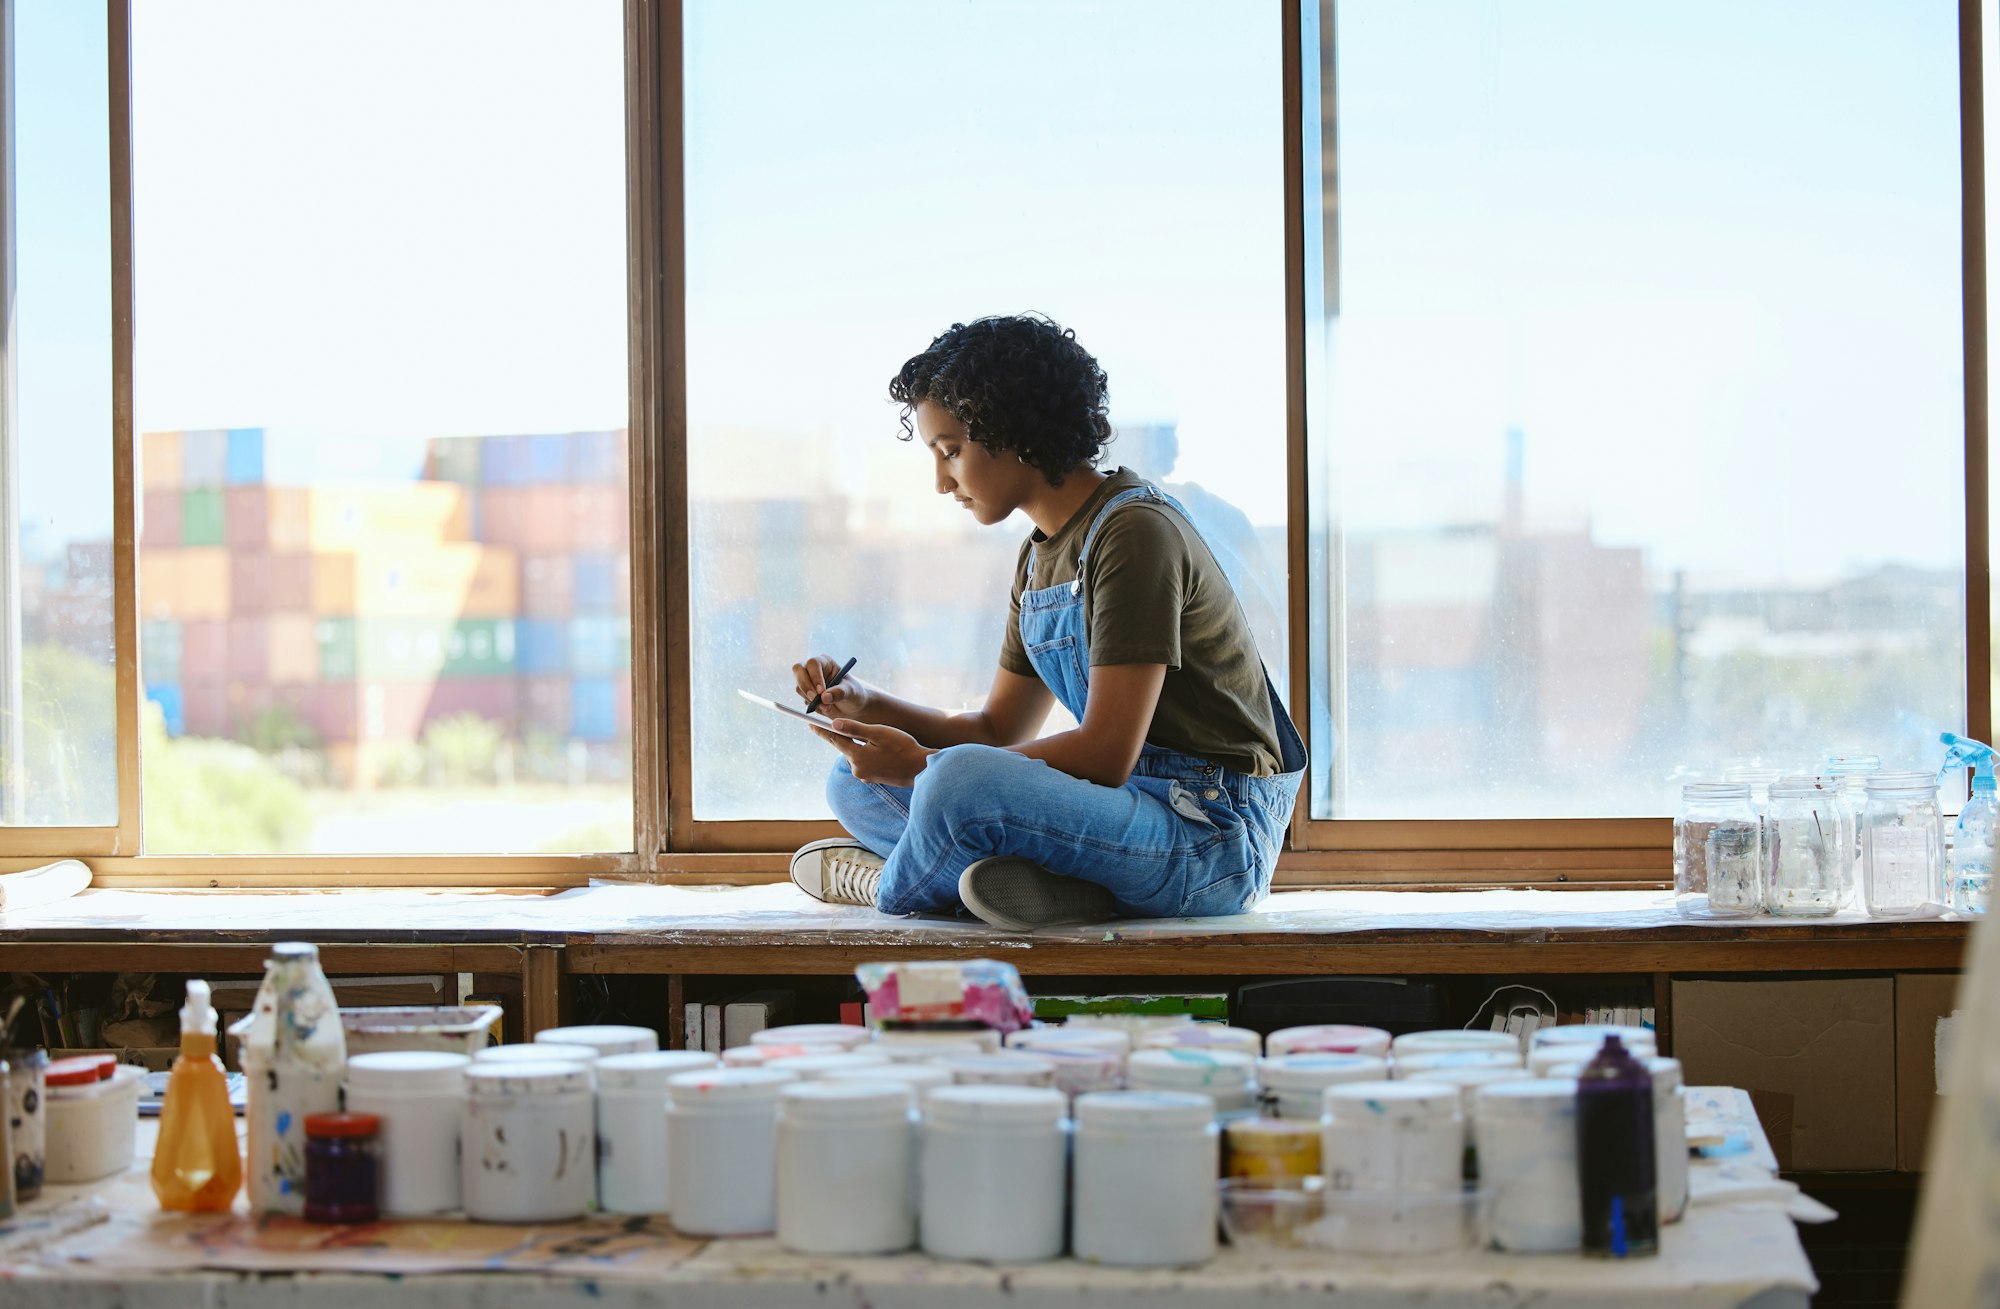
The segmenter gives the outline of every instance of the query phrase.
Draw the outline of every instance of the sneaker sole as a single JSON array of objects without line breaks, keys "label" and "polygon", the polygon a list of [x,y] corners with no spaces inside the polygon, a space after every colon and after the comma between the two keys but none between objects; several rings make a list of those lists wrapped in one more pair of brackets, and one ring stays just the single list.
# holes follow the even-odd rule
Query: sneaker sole
[{"label": "sneaker sole", "polygon": [[1033,862],[1017,857],[999,856],[977,861],[960,874],[959,895],[968,910],[987,924],[1009,931],[1027,932],[1043,927],[1104,922],[1117,917],[1115,899],[1107,889],[1092,882],[1052,874]]}]

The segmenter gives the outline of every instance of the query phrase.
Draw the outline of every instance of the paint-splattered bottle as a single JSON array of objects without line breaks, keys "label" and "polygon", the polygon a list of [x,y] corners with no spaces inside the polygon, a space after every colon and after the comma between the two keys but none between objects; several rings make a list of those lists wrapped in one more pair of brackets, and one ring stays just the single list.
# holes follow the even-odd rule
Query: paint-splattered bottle
[{"label": "paint-splattered bottle", "polygon": [[1606,1037],[1600,1053],[1586,1066],[1577,1084],[1576,1111],[1583,1248],[1586,1255],[1619,1258],[1658,1253],[1658,1208],[1654,1116],[1650,1074],[1615,1035]]},{"label": "paint-splattered bottle", "polygon": [[243,1043],[241,1058],[248,1083],[246,1180],[252,1213],[301,1214],[305,1205],[306,1115],[337,1113],[346,1046],[332,989],[319,966],[317,946],[307,943],[279,943],[274,946]]}]

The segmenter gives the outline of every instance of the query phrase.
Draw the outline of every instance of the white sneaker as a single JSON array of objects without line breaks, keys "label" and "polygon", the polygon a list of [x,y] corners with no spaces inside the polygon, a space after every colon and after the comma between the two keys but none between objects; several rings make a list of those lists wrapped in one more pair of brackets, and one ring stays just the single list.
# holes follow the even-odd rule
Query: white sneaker
[{"label": "white sneaker", "polygon": [[790,880],[809,895],[824,902],[875,908],[884,859],[849,838],[842,837],[814,841],[800,848],[791,859],[789,869]]}]

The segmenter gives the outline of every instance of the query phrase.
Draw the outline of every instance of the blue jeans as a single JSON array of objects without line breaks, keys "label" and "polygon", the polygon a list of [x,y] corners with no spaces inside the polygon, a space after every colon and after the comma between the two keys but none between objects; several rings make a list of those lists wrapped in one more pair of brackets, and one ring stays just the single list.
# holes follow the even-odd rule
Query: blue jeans
[{"label": "blue jeans", "polygon": [[828,779],[827,798],[835,817],[861,844],[886,858],[876,906],[888,914],[948,914],[958,910],[957,878],[974,861],[996,855],[1019,856],[1058,874],[1094,882],[1112,891],[1122,917],[1212,916],[1243,912],[1267,892],[1299,779],[1294,775],[1253,779],[1188,756],[1148,747],[1125,786],[1106,788],[1010,750],[960,744],[933,755],[911,789],[858,781],[842,758]]}]

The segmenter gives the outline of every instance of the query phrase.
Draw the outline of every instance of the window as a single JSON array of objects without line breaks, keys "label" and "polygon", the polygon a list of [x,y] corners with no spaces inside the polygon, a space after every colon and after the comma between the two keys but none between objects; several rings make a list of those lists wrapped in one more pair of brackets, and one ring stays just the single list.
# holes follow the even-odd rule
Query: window
[{"label": "window", "polygon": [[789,664],[815,651],[859,660],[856,673],[909,697],[952,708],[980,704],[993,676],[1023,519],[980,530],[934,491],[927,454],[901,442],[887,379],[947,325],[987,314],[1041,311],[1073,330],[1106,367],[1116,437],[1107,458],[1162,479],[1242,562],[1239,573],[1273,675],[1286,675],[1282,46],[1278,6],[1139,0],[1081,6],[1058,0],[1000,6],[692,0],[685,7],[686,303],[693,819],[826,818],[822,789],[832,752],[734,691],[790,692]]},{"label": "window", "polygon": [[623,16],[615,0],[580,3],[279,5],[213,2],[134,8],[133,68],[138,340],[137,439],[143,494],[138,593],[144,695],[147,849],[152,852],[546,852],[632,848]]},{"label": "window", "polygon": [[1748,763],[1810,771],[1825,752],[1879,754],[1890,767],[1934,768],[1938,732],[1966,721],[1965,499],[1956,7],[1945,3],[1815,5],[1809,24],[1774,7],[1466,3],[1417,11],[1389,0],[1345,0],[1320,35],[1330,53],[1323,185],[1338,220],[1319,223],[1311,426],[1321,615],[1314,663],[1316,725],[1340,728],[1339,756],[1317,758],[1310,802],[1315,819],[1627,817],[1671,814],[1680,782]]}]

